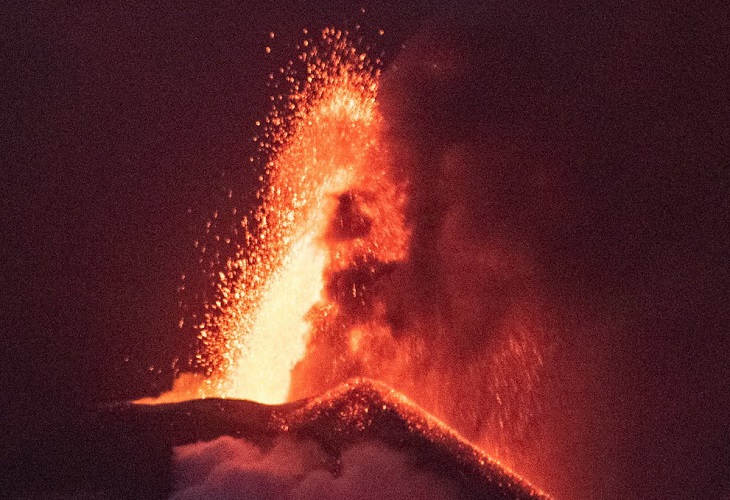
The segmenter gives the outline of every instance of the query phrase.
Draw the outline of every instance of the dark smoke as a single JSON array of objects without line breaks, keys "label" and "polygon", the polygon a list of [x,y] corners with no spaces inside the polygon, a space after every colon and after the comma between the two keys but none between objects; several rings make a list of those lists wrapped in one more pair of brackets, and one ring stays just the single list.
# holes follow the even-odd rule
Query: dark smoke
[{"label": "dark smoke", "polygon": [[[388,381],[476,441],[489,434],[493,451],[519,450],[523,441],[531,439],[539,424],[541,383],[553,346],[552,324],[546,311],[550,306],[538,263],[539,243],[555,231],[569,203],[563,196],[561,171],[572,152],[555,147],[557,142],[540,84],[527,81],[521,74],[536,66],[533,61],[510,57],[510,51],[526,52],[530,41],[496,28],[476,39],[456,25],[427,28],[407,45],[385,73],[379,98],[386,123],[386,138],[395,178],[402,183],[407,197],[406,216],[413,240],[405,262],[376,262],[364,256],[347,269],[334,271],[327,276],[326,301],[337,306],[333,309],[325,304],[312,313],[313,332],[308,354],[294,377],[294,396],[313,395],[353,375],[363,375]],[[365,236],[376,221],[364,220],[358,208],[362,195],[340,194],[328,237],[336,242]],[[363,330],[377,333],[365,334],[365,348],[353,353],[348,343]]]},{"label": "dark smoke", "polygon": [[[335,316],[324,304],[312,312],[313,334],[307,358],[296,370],[294,395],[314,394],[354,374],[384,379],[491,450],[502,451],[517,469],[560,498],[616,498],[631,492],[640,496],[705,495],[728,490],[729,451],[721,433],[730,419],[727,326],[730,185],[726,169],[728,130],[720,73],[722,49],[715,20],[700,11],[654,9],[651,5],[538,8],[495,4],[459,18],[429,26],[407,44],[383,75],[380,97],[394,167],[408,194],[407,217],[413,240],[407,261],[396,263],[363,262],[328,276],[328,300],[341,306]],[[366,234],[371,223],[358,215],[356,196],[342,196],[332,236],[344,240]],[[347,354],[352,332],[364,325],[372,328],[369,356]],[[709,479],[694,479],[684,461],[709,470]],[[348,219],[357,222],[348,233],[342,229]],[[698,454],[708,446],[719,453]]]}]

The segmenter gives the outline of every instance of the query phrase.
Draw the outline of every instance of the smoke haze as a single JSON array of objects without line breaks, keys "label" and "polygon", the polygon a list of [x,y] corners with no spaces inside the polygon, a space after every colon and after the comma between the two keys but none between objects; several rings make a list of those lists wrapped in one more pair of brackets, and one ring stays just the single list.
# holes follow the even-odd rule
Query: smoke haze
[{"label": "smoke haze", "polygon": [[[369,268],[365,298],[370,316],[350,307],[346,294],[329,293],[328,299],[340,305],[339,326],[314,334],[308,357],[294,371],[294,395],[312,394],[356,373],[385,380],[559,498],[616,497],[627,487],[636,492],[663,482],[655,492],[692,491],[693,479],[677,466],[669,467],[680,488],[666,478],[666,456],[684,455],[700,445],[690,437],[702,432],[705,446],[717,446],[724,413],[698,394],[722,394],[725,353],[704,375],[690,367],[692,357],[708,350],[722,352],[721,330],[729,310],[719,300],[727,267],[720,255],[729,248],[727,230],[716,232],[728,215],[727,178],[720,168],[719,122],[715,118],[717,74],[696,62],[712,49],[712,39],[690,40],[686,26],[703,21],[700,14],[678,12],[658,19],[648,5],[620,11],[607,10],[604,17],[583,18],[579,7],[532,8],[492,5],[462,18],[427,26],[407,44],[383,74],[379,96],[394,177],[402,181],[411,243],[408,259],[373,270],[373,263],[353,267],[351,276],[329,276],[330,288],[348,290],[362,279],[361,269]],[[342,354],[337,345],[321,346],[344,331],[370,354]],[[727,470],[728,462],[706,464],[711,470]],[[665,438],[670,429],[684,428],[674,440]],[[700,417],[691,407],[715,408]]]},{"label": "smoke haze", "polygon": [[434,475],[418,469],[414,464],[413,458],[377,442],[359,443],[344,451],[338,459],[331,458],[314,442],[280,438],[268,449],[261,449],[245,440],[223,437],[214,441],[189,445],[176,448],[174,456],[177,479],[176,489],[171,498],[175,500],[210,499],[300,500],[347,499],[393,500],[407,498],[419,498],[427,500],[444,500],[456,498],[451,485]]},{"label": "smoke haze", "polygon": [[[727,227],[729,191],[719,132],[728,126],[715,118],[720,77],[712,63],[698,63],[709,54],[719,52],[705,23],[693,39],[689,32],[704,20],[701,13],[654,11],[648,6],[606,12],[605,18],[585,18],[577,8],[538,9],[493,5],[470,20],[430,27],[409,43],[384,76],[381,102],[400,166],[410,182],[408,215],[414,232],[405,287],[397,293],[416,298],[414,314],[426,324],[416,330],[425,340],[445,391],[434,398],[454,405],[432,409],[490,450],[502,445],[515,468],[559,498],[618,496],[627,485],[639,496],[671,496],[674,490],[692,496],[693,479],[681,466],[668,464],[665,457],[693,455],[701,446],[717,446],[728,411],[717,411],[716,396],[727,402],[727,355],[721,354],[716,365],[692,369],[692,358],[705,350],[728,351],[722,338],[728,319],[728,306],[718,301],[727,291],[727,265],[720,256],[730,248]],[[495,364],[505,340],[510,346],[507,363]],[[727,454],[723,462],[705,462],[708,470],[728,470]],[[485,421],[470,420],[470,415],[482,415]]]}]

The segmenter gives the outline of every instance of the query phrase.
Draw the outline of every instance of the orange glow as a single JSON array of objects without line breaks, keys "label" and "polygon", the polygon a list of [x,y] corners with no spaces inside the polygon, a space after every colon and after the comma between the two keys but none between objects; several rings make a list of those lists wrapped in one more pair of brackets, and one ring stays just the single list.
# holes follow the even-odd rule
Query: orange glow
[{"label": "orange glow", "polygon": [[[380,142],[382,120],[376,106],[377,72],[348,42],[344,33],[327,28],[318,46],[299,56],[299,62],[306,67],[306,76],[300,84],[291,75],[286,78],[295,88],[283,107],[274,109],[268,118],[262,145],[269,155],[265,184],[258,194],[263,204],[254,217],[256,227],[249,231],[246,219],[247,243],[220,275],[219,300],[209,305],[206,321],[198,335],[204,347],[199,360],[210,376],[207,394],[248,399],[271,404],[286,402],[289,393],[292,367],[304,356],[310,325],[305,317],[312,307],[321,300],[326,268],[344,268],[361,255],[372,255],[383,261],[403,258],[407,244],[398,197],[388,177],[389,171]],[[363,211],[395,211],[395,224],[381,224],[368,235],[346,245],[325,243],[338,196],[354,191],[369,193],[380,199],[388,199],[391,205],[363,203]],[[382,214],[367,213],[374,218]]]},{"label": "orange glow", "polygon": [[173,388],[157,397],[152,397],[142,398],[134,401],[134,403],[141,404],[158,404],[173,403],[206,397],[208,389],[208,381],[202,374],[186,373],[180,373],[174,381]]},{"label": "orange glow", "polygon": [[[198,328],[201,349],[197,361],[206,373],[204,379],[182,376],[170,392],[144,403],[170,402],[203,397],[230,397],[272,404],[318,395],[356,375],[376,379],[404,394],[509,465],[513,435],[526,435],[534,418],[532,410],[543,364],[543,346],[537,342],[542,305],[528,300],[506,306],[488,332],[463,328],[472,340],[466,348],[453,341],[455,329],[490,309],[483,298],[499,300],[499,284],[518,282],[530,273],[530,265],[514,252],[474,241],[459,223],[466,218],[455,210],[443,214],[431,264],[450,279],[439,282],[445,296],[455,298],[448,314],[419,307],[399,280],[408,280],[411,233],[405,217],[407,179],[395,179],[394,157],[377,101],[379,71],[347,41],[346,33],[326,28],[320,40],[304,42],[307,51],[281,73],[294,90],[289,96],[275,96],[272,100],[280,103],[267,117],[259,143],[268,158],[258,197],[262,206],[241,222],[246,239],[218,277],[217,299],[207,305],[206,319]],[[297,74],[292,68],[298,65],[306,70]],[[458,203],[458,211],[470,208]]]}]

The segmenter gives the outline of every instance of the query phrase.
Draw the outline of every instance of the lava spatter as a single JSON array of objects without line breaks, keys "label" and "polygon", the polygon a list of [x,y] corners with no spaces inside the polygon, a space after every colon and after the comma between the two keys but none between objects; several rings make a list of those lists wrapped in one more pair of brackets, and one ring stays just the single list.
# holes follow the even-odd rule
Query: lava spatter
[{"label": "lava spatter", "polygon": [[[209,375],[210,394],[245,398],[268,403],[282,403],[288,398],[292,368],[304,355],[311,325],[305,318],[325,290],[325,270],[349,269],[356,260],[368,259],[379,262],[389,262],[405,258],[408,236],[402,216],[403,195],[391,176],[386,150],[381,139],[383,123],[376,104],[378,70],[348,42],[346,33],[326,28],[319,41],[305,44],[310,47],[285,74],[294,91],[269,116],[261,144],[269,158],[264,185],[258,194],[263,203],[253,218],[257,225],[247,233],[247,243],[220,274],[219,299],[209,305],[207,319],[199,335],[203,348],[201,360]],[[305,77],[295,78],[294,66],[305,68]],[[357,296],[357,289],[346,291]]]}]

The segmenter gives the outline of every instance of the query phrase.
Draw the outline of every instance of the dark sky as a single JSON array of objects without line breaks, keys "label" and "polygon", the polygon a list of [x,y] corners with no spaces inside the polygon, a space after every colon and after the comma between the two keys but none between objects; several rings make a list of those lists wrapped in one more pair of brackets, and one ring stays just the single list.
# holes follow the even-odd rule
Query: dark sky
[{"label": "dark sky", "polygon": [[[440,16],[467,17],[469,12],[424,2],[414,6],[370,2],[362,15],[359,5],[344,2],[281,5],[252,2],[206,2],[204,7],[128,2],[99,7],[57,2],[7,5],[0,16],[2,191],[0,317],[3,340],[3,419],[11,434],[77,405],[149,395],[170,383],[174,358],[184,367],[195,349],[193,330],[177,328],[180,317],[201,305],[205,278],[193,242],[205,239],[205,224],[216,210],[248,209],[259,173],[251,170],[253,123],[268,112],[267,75],[291,59],[302,28],[316,30],[327,25],[350,29],[360,23],[364,38],[376,40],[387,64],[424,23],[437,24]],[[590,126],[575,135],[592,167],[579,172],[584,198],[602,200],[586,206],[585,230],[600,243],[575,246],[585,253],[547,259],[556,269],[569,258],[583,259],[569,279],[585,284],[588,297],[625,306],[633,330],[607,351],[605,379],[610,386],[610,369],[629,366],[619,378],[624,385],[645,365],[636,389],[607,386],[607,403],[594,406],[604,412],[613,399],[630,400],[640,408],[626,425],[643,435],[628,459],[637,464],[628,476],[600,481],[595,491],[649,492],[654,483],[676,481],[691,494],[728,494],[730,463],[728,297],[729,220],[727,99],[721,91],[728,68],[728,13],[704,5],[688,10],[646,6],[633,13],[598,5],[593,9],[570,9],[569,23],[553,23],[557,68],[576,67],[586,70],[578,81],[589,86],[564,101],[579,122]],[[649,460],[652,471],[641,470],[640,458],[649,446],[655,449]],[[277,33],[271,56],[264,53],[270,30]],[[584,446],[611,447],[605,435]],[[188,275],[189,291],[180,295],[181,274]],[[682,476],[675,479],[677,456],[682,456]],[[218,231],[225,232],[229,219],[221,216]],[[614,210],[624,222],[608,223]],[[488,104],[471,101],[476,113]],[[382,27],[386,37],[373,36]]]}]

